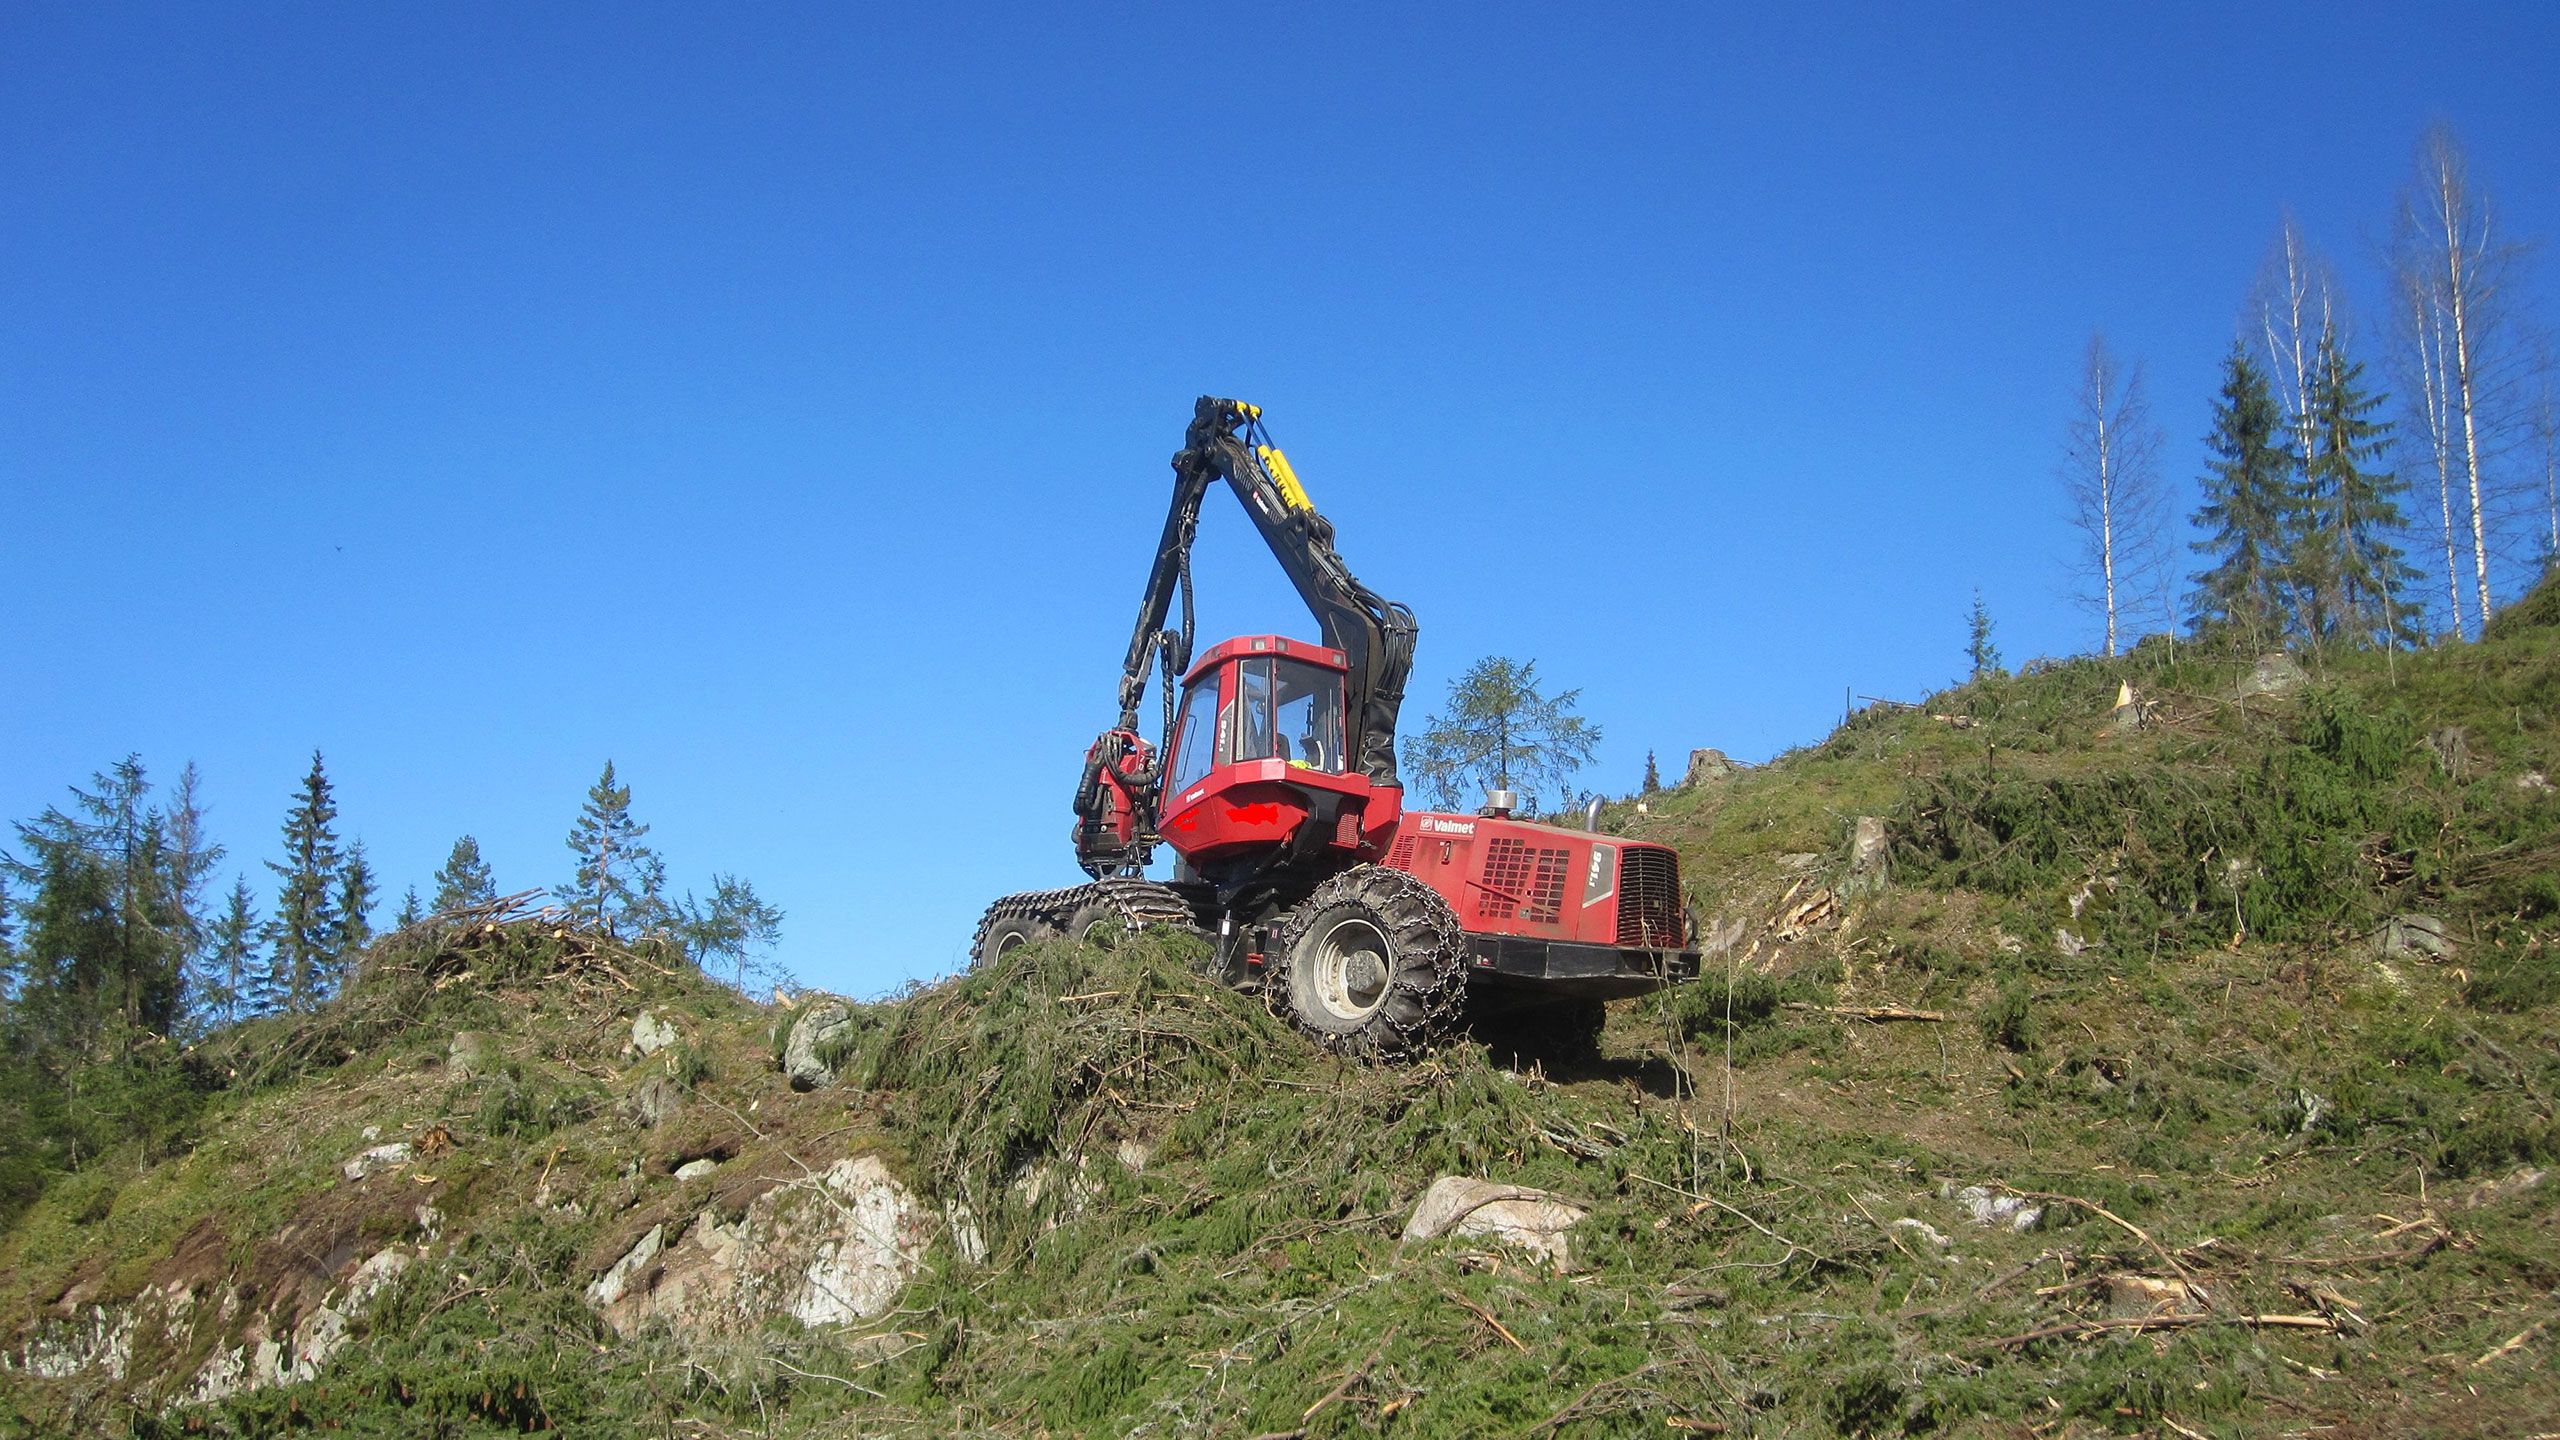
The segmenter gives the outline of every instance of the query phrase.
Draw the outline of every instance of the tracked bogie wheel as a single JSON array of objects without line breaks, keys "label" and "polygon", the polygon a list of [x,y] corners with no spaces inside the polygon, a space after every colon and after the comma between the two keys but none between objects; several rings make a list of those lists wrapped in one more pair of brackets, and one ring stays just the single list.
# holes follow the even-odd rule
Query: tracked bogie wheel
[{"label": "tracked bogie wheel", "polygon": [[1467,988],[1459,921],[1439,893],[1407,872],[1363,864],[1327,880],[1289,914],[1266,972],[1264,994],[1273,1010],[1333,1052],[1366,1060],[1393,1062],[1419,1057],[1456,1025],[1463,1013]]},{"label": "tracked bogie wheel", "polygon": [[1110,945],[1151,925],[1168,925],[1198,933],[1201,927],[1188,902],[1170,887],[1141,878],[1115,878],[1060,890],[1021,893],[997,899],[985,912],[972,945],[973,962],[989,965],[1020,944],[1064,936],[1072,940]]}]

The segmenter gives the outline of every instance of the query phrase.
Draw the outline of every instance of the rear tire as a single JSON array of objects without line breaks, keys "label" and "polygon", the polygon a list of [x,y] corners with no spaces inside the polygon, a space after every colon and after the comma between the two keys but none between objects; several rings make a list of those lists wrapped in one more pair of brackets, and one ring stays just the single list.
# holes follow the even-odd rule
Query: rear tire
[{"label": "rear tire", "polygon": [[994,916],[983,925],[977,943],[974,958],[976,964],[982,966],[993,964],[1021,945],[1054,938],[1058,932],[1040,917],[1024,914]]},{"label": "rear tire", "polygon": [[1363,864],[1326,881],[1288,916],[1274,962],[1265,975],[1265,997],[1274,1011],[1334,1053],[1372,1061],[1401,1061],[1419,1057],[1456,1024],[1464,1009],[1466,982],[1461,932],[1456,918],[1441,895],[1407,872]]}]

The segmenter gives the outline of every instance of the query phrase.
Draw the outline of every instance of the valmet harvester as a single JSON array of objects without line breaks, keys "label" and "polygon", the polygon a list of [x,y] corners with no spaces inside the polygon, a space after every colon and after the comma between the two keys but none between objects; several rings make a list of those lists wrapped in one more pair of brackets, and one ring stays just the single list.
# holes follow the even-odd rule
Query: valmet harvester
[{"label": "valmet harvester", "polygon": [[[1090,746],[1074,796],[1074,851],[1091,884],[1003,897],[987,910],[972,948],[981,965],[1028,941],[1171,924],[1208,936],[1221,979],[1261,989],[1274,1009],[1333,1051],[1389,1061],[1420,1054],[1475,1006],[1486,1010],[1537,1007],[1557,1030],[1596,1035],[1603,1002],[1693,978],[1699,966],[1672,849],[1509,818],[1513,799],[1499,790],[1473,815],[1407,809],[1396,765],[1396,724],[1418,632],[1411,610],[1363,587],[1333,548],[1334,533],[1262,427],[1259,407],[1204,396],[1174,460],[1175,488],[1119,683],[1120,718]],[[1193,657],[1190,558],[1204,495],[1217,479],[1232,489],[1318,622],[1320,641],[1265,635],[1235,637]],[[1140,709],[1152,671],[1165,676],[1160,744],[1140,735]],[[1159,843],[1178,857],[1168,881],[1144,876]],[[1167,626],[1177,596],[1182,623]]]}]

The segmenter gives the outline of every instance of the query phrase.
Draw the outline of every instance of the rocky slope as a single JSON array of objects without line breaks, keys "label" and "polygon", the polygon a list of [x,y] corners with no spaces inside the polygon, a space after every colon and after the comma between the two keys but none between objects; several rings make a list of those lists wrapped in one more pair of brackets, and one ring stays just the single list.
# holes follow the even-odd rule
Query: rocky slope
[{"label": "rocky slope", "polygon": [[182,1153],[108,1161],[61,1179],[0,1238],[0,1433],[257,1434],[309,1427],[358,1433],[1367,1435],[2534,1433],[2559,1412],[2560,1182],[2542,1178],[2560,1147],[2560,993],[2555,631],[2516,623],[2489,642],[2416,657],[2299,657],[2292,667],[2167,650],[2055,666],[1857,715],[1821,745],[1616,808],[1604,823],[1682,846],[1711,943],[1711,978],[1674,998],[1616,1007],[1600,1055],[1552,1053],[1527,1026],[1482,1034],[1402,1070],[1329,1062],[1243,997],[1200,980],[1188,939],[1025,947],[1002,966],[878,1003],[752,1004],[648,952],[531,921],[447,924],[387,939],[349,995],[320,1016],[264,1020],[203,1047],[227,1089]]}]

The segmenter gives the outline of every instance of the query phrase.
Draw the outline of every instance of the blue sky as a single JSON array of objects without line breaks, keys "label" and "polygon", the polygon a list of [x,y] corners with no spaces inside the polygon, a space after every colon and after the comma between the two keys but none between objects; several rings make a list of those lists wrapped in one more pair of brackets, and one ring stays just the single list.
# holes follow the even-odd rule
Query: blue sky
[{"label": "blue sky", "polygon": [[[781,959],[810,983],[865,993],[953,968],[992,894],[1071,881],[1066,793],[1112,689],[1191,398],[1213,392],[1260,402],[1362,578],[1421,616],[1413,720],[1479,655],[1531,657],[1604,728],[1600,789],[1706,744],[1756,759],[1824,732],[1844,691],[1913,696],[1960,669],[1964,610],[1979,585],[2011,658],[2090,648],[2095,624],[2064,598],[2068,534],[2053,468],[2076,363],[2092,326],[2147,366],[2173,480],[2195,474],[2217,360],[2286,206],[2374,311],[2374,256],[2421,125],[2450,119],[2518,236],[2560,235],[2560,6],[1286,7],[11,6],[0,21],[0,815],[26,817],[128,750],[166,777],[195,760],[235,866],[254,871],[314,745],[394,895],[472,832],[510,888],[566,878],[565,834],[585,788],[611,756],[682,889],[734,870],[789,912]],[[1200,555],[1204,635],[1312,627],[1230,503],[1215,496]]]}]

